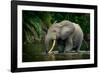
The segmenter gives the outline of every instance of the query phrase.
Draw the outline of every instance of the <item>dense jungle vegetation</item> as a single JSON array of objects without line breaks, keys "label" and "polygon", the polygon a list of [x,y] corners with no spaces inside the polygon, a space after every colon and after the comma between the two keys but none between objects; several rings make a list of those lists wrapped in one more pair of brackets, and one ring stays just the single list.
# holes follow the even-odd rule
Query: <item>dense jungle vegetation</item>
[{"label": "dense jungle vegetation", "polygon": [[67,13],[61,12],[51,12],[35,11],[27,11],[23,10],[22,15],[22,25],[23,29],[22,30],[23,34],[22,39],[23,37],[23,54],[22,52],[23,58],[23,62],[38,61],[43,61],[46,59],[41,55],[42,54],[40,53],[45,51],[45,48],[44,39],[48,29],[55,21],[58,22],[65,20],[68,20],[76,23],[80,25],[84,33],[84,42],[82,43],[81,50],[85,50],[89,51],[90,45],[90,14],[86,13],[69,13],[65,12]]}]

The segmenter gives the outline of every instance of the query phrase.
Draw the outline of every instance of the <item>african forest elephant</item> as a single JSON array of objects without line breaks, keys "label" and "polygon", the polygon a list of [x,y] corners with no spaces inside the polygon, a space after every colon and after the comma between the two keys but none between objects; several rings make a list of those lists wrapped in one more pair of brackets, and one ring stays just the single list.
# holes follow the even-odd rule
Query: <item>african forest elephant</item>
[{"label": "african forest elephant", "polygon": [[49,28],[46,36],[45,39],[46,52],[50,53],[51,51],[48,47],[51,40],[52,41],[53,41],[52,51],[53,49],[55,45],[56,42],[59,53],[68,52],[70,52],[74,50],[74,51],[78,52],[80,49],[82,43],[83,37],[83,33],[81,28],[78,24],[71,22],[67,20],[63,20],[65,21],[60,21],[62,22],[52,24],[50,28]]}]

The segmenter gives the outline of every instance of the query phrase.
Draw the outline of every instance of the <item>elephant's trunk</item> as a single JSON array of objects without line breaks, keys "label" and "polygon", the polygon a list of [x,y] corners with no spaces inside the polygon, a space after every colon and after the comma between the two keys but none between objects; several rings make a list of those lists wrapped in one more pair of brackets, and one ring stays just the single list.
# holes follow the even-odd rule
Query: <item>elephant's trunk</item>
[{"label": "elephant's trunk", "polygon": [[50,55],[51,52],[54,48],[56,41],[57,40],[53,40],[53,44],[51,48],[48,52]]},{"label": "elephant's trunk", "polygon": [[45,50],[47,54],[48,52],[49,43],[50,39],[47,38],[47,35],[45,38]]}]

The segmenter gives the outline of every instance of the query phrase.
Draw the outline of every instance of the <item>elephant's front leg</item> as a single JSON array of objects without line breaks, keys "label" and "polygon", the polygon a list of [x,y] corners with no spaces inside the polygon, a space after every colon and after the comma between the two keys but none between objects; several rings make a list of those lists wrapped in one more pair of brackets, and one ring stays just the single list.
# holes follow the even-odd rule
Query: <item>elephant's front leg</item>
[{"label": "elephant's front leg", "polygon": [[73,47],[73,43],[72,38],[68,38],[66,41],[65,48],[64,52],[66,53],[67,52],[71,52]]},{"label": "elephant's front leg", "polygon": [[64,51],[64,46],[59,44],[58,47],[58,51],[59,53],[63,53]]},{"label": "elephant's front leg", "polygon": [[57,39],[57,41],[58,51],[59,53],[63,53],[64,51],[64,45],[65,47],[64,42],[64,41],[60,39]]}]

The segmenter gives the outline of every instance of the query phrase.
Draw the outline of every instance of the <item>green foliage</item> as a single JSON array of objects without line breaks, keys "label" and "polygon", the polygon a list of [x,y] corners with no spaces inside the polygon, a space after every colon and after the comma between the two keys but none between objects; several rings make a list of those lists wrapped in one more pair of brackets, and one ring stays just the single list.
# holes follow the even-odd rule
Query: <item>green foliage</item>
[{"label": "green foliage", "polygon": [[[23,31],[24,33],[23,34],[24,36],[29,37],[31,35],[32,36],[40,38],[41,37],[41,33],[42,33],[42,27],[41,27],[41,19],[31,12],[25,12],[23,11]],[[26,33],[28,33],[26,34]],[[25,38],[24,39],[25,40]],[[28,35],[27,35],[28,34]],[[27,38],[26,38],[27,39]]]},{"label": "green foliage", "polygon": [[49,28],[51,24],[51,21],[52,17],[50,13],[48,12],[37,12],[37,15],[42,21],[46,28],[47,26]]}]

